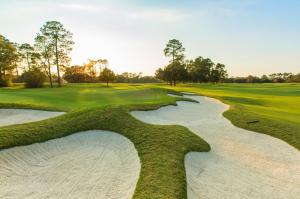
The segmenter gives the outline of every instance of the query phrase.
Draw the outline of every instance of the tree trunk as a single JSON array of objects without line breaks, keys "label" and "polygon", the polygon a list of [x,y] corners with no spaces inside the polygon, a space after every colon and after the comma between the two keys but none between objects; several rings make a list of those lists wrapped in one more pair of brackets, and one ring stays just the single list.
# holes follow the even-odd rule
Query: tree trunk
[{"label": "tree trunk", "polygon": [[19,74],[18,67],[16,67],[16,76],[19,77]]},{"label": "tree trunk", "polygon": [[27,51],[26,56],[28,66],[28,70],[32,69],[31,68],[29,60],[28,52]]},{"label": "tree trunk", "polygon": [[56,35],[55,42],[55,48],[56,62],[57,68],[58,82],[58,86],[61,87],[60,71],[59,65],[58,54],[58,40],[57,42],[58,39]]},{"label": "tree trunk", "polygon": [[50,83],[50,87],[53,88],[53,85],[51,71],[51,67],[49,59],[47,59],[48,69],[48,74]]},{"label": "tree trunk", "polygon": [[176,86],[176,80],[174,80],[173,85]]},{"label": "tree trunk", "polygon": [[0,83],[1,83],[3,79],[2,74],[2,67],[0,67]]},{"label": "tree trunk", "polygon": [[107,86],[108,88],[108,83],[109,83],[107,80],[106,84],[107,82]]}]

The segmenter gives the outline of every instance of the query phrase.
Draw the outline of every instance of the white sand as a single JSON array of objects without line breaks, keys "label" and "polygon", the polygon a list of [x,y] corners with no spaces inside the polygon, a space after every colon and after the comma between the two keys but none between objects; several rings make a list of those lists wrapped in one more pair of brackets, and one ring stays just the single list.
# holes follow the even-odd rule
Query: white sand
[{"label": "white sand", "polygon": [[31,122],[38,121],[54,117],[64,114],[64,112],[60,112],[44,111],[39,110],[21,109],[0,109],[0,126],[3,126],[17,124],[21,124]]},{"label": "white sand", "polygon": [[136,150],[133,144],[125,137],[115,133],[106,131],[95,130],[78,133],[62,138],[52,140],[42,143],[37,143],[32,145],[17,147],[0,151],[0,199],[22,199],[27,198],[34,199],[51,198],[55,199],[59,198],[68,199],[83,199],[88,198],[93,199],[97,198],[102,199],[128,199],[132,198],[139,175],[140,169],[140,161]]},{"label": "white sand", "polygon": [[145,122],[155,124],[177,124],[185,126],[208,142],[212,148],[211,152],[205,153],[191,152],[186,155],[185,164],[187,175],[187,183],[188,199],[208,198],[215,199],[271,199],[300,199],[300,152],[296,149],[284,142],[276,138],[270,136],[249,131],[235,127],[227,119],[223,117],[221,113],[228,109],[228,106],[214,99],[200,96],[185,96],[199,101],[201,103],[182,102],[178,102],[178,106],[167,106],[154,111],[150,111],[132,112],[132,115]]}]

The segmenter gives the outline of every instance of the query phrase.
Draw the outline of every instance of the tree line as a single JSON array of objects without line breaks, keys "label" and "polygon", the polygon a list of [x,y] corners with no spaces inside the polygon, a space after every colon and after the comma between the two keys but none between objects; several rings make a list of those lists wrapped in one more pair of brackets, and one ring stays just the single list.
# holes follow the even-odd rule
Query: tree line
[{"label": "tree line", "polygon": [[73,38],[73,34],[63,26],[63,24],[57,21],[48,21],[42,26],[34,39],[34,43],[33,45],[26,43],[20,44],[10,41],[2,35],[0,35],[0,86],[10,86],[13,80],[16,82],[25,82],[26,87],[41,87],[47,78],[51,88],[55,82],[60,87],[62,84],[63,80],[73,83],[88,82],[104,82],[108,85],[109,82],[131,83],[148,83],[159,82],[159,80],[151,76],[142,76],[142,74],[130,73],[126,72],[121,74],[115,74],[108,66],[108,60],[104,59],[89,59],[88,62],[81,65],[70,66],[70,52],[72,51],[74,43]]},{"label": "tree line", "polygon": [[31,87],[41,87],[47,78],[51,87],[56,83],[61,87],[63,79],[70,83],[91,82],[106,82],[107,86],[109,82],[128,83],[152,83],[167,82],[172,86],[176,86],[177,82],[183,82],[206,83],[210,82],[217,83],[265,83],[300,82],[300,74],[284,73],[276,73],[259,77],[250,75],[246,77],[229,77],[227,73],[225,65],[220,63],[214,63],[211,59],[200,56],[190,60],[185,58],[185,49],[180,41],[176,39],[169,40],[163,52],[166,57],[170,58],[169,64],[156,70],[155,76],[144,76],[140,73],[133,73],[125,72],[121,74],[115,74],[109,67],[108,59],[89,59],[88,62],[81,65],[75,65],[70,67],[70,56],[74,43],[72,38],[73,34],[68,30],[59,21],[48,21],[41,27],[34,40],[33,46],[27,43],[20,44],[12,42],[0,34],[0,86],[11,86],[13,78],[17,82],[25,82],[26,86]]},{"label": "tree line", "polygon": [[250,75],[246,77],[229,77],[224,64],[219,63],[215,64],[211,59],[200,56],[192,60],[185,59],[185,49],[180,41],[175,39],[171,39],[166,45],[164,51],[164,55],[170,58],[169,64],[163,67],[157,69],[155,73],[155,77],[163,81],[168,82],[172,86],[176,86],[176,82],[183,82],[206,83],[210,82],[215,83],[273,83],[296,82],[300,82],[300,73],[295,75],[291,73],[275,73],[268,75],[264,75],[260,77]]},{"label": "tree line", "polygon": [[71,83],[87,83],[106,82],[108,86],[109,81],[110,82],[121,83],[156,83],[161,82],[161,81],[152,76],[143,76],[142,73],[135,73],[125,72],[121,74],[115,74],[114,71],[108,68],[108,61],[105,59],[93,60],[89,59],[88,63],[82,65],[78,65],[72,66],[66,69],[63,78],[67,81]]},{"label": "tree line", "polygon": [[263,75],[260,77],[250,75],[246,77],[232,77],[225,79],[224,83],[300,83],[300,72],[299,74],[285,73],[274,73],[267,76],[268,75]]},{"label": "tree line", "polygon": [[[62,82],[61,75],[61,71],[70,64],[71,59],[69,55],[72,50],[72,47],[74,43],[72,39],[73,34],[71,32],[64,28],[63,24],[57,21],[48,21],[42,26],[34,39],[34,46],[27,43],[20,44],[11,42],[2,35],[0,37],[0,50],[1,54],[0,69],[0,84],[3,86],[7,86],[11,80],[15,71],[17,78],[20,78],[20,71],[23,75],[23,77],[34,77],[39,78],[40,81],[45,78],[42,74],[48,77],[51,87],[53,87],[53,77],[54,75],[57,79],[58,86],[61,86]],[[53,69],[55,66],[55,76],[53,73]]]},{"label": "tree line", "polygon": [[215,64],[211,59],[200,56],[192,60],[185,59],[185,49],[180,41],[176,39],[171,39],[166,45],[164,51],[164,55],[170,58],[169,64],[163,67],[156,70],[155,75],[158,79],[169,82],[170,85],[175,87],[177,82],[195,82],[199,83],[214,82],[223,82],[228,76],[227,72],[225,69],[225,65],[220,63]]},{"label": "tree line", "polygon": [[[10,86],[13,78],[20,82],[25,82],[28,87],[41,87],[47,77],[51,87],[53,87],[53,83],[57,83],[59,87],[62,85],[63,78],[68,81],[72,82],[81,81],[90,82],[103,81],[107,83],[115,79],[115,75],[113,71],[108,68],[108,62],[106,59],[90,60],[82,66],[75,66],[69,67],[71,59],[70,54],[73,48],[74,43],[73,38],[73,34],[63,26],[63,24],[57,21],[48,21],[42,26],[34,39],[34,44],[32,45],[26,43],[20,44],[10,41],[2,35],[0,35],[0,86]],[[100,70],[96,70],[98,66]]]}]

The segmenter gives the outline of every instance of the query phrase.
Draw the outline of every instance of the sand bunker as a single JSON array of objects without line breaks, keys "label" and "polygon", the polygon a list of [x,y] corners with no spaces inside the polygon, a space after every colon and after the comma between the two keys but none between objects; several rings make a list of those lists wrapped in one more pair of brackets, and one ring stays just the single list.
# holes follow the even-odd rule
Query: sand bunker
[{"label": "sand bunker", "polygon": [[263,199],[268,198],[279,198],[300,199],[300,155],[299,151],[286,143],[280,140],[270,136],[249,131],[235,127],[227,119],[223,117],[221,113],[228,109],[228,106],[214,99],[198,96],[184,96],[199,101],[199,103],[183,102],[178,102],[178,106],[167,106],[154,111],[138,111],[132,112],[132,115],[145,122],[155,124],[179,124],[187,127],[193,132],[206,140],[211,146],[212,150],[207,153],[198,153],[194,152],[186,154],[185,163],[187,178],[187,190],[189,199],[210,198],[214,199],[218,198],[222,199],[227,198],[248,199],[259,198]]},{"label": "sand bunker", "polygon": [[31,122],[38,121],[54,117],[64,114],[64,112],[59,112],[43,111],[39,110],[19,109],[0,109],[0,126],[4,126],[9,125],[26,123]]},{"label": "sand bunker", "polygon": [[52,140],[42,143],[38,143],[27,146],[16,147],[0,151],[0,198],[11,199],[15,199],[34,198],[39,199],[44,198],[83,199],[87,198],[114,199],[128,199],[132,198],[139,175],[140,169],[140,163],[138,155],[133,144],[125,137],[115,133],[105,131],[95,130],[78,133],[62,138]]}]

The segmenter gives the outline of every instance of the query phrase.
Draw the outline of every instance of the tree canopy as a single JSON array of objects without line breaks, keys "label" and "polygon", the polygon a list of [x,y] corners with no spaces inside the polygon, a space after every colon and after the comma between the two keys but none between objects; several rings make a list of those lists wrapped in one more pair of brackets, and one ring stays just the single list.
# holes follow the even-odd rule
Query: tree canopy
[{"label": "tree canopy", "polygon": [[185,56],[184,53],[185,49],[182,44],[179,40],[173,39],[168,42],[164,51],[164,55],[172,58],[170,62],[167,66],[158,69],[155,74],[158,79],[166,81],[172,86],[172,85],[176,86],[177,81],[185,82],[185,81],[202,83],[200,82],[216,82],[214,83],[222,82],[226,79],[227,75],[227,71],[225,69],[225,65],[219,63],[215,64],[212,60],[208,58],[204,58],[200,56],[193,60],[184,60]]},{"label": "tree canopy", "polygon": [[17,52],[17,50],[14,44],[4,37],[5,36],[0,35],[0,86],[7,86],[8,84],[7,73],[9,73],[18,66],[16,64],[19,58],[19,56]]},{"label": "tree canopy", "polygon": [[65,68],[65,67],[69,65],[71,58],[70,60],[69,54],[72,50],[72,47],[74,43],[72,39],[73,34],[69,31],[64,28],[63,24],[57,21],[49,21],[44,24],[40,30],[40,36],[43,36],[45,39],[48,46],[49,44],[49,49],[53,52],[55,59],[54,57],[54,62],[56,65],[57,74],[58,78],[58,85],[61,86],[61,81],[60,70]]},{"label": "tree canopy", "polygon": [[116,77],[114,72],[107,67],[105,67],[105,69],[104,67],[100,73],[100,76],[99,77],[100,81],[106,82],[106,83],[108,87],[109,82],[111,82],[115,80],[115,76]]}]

